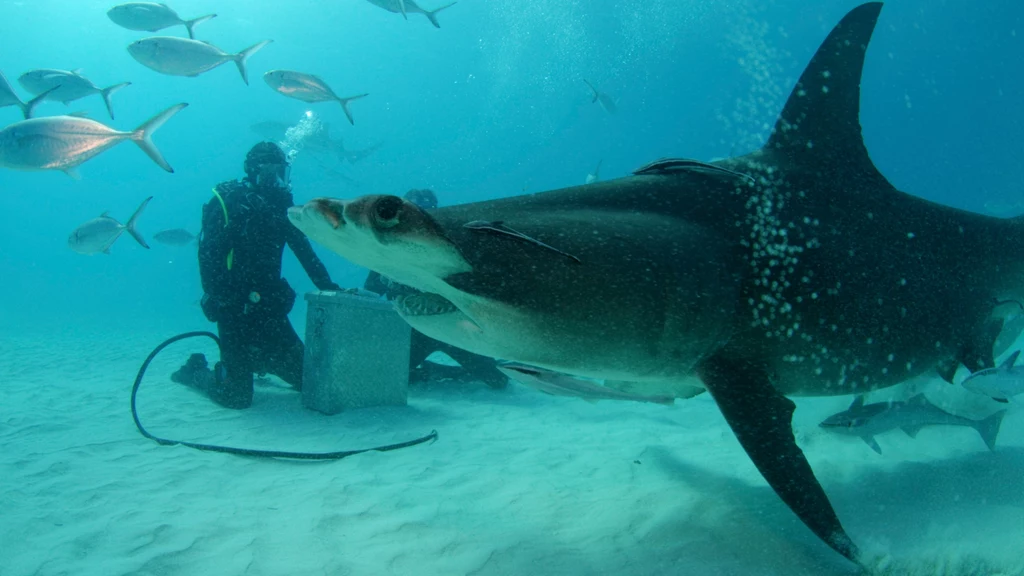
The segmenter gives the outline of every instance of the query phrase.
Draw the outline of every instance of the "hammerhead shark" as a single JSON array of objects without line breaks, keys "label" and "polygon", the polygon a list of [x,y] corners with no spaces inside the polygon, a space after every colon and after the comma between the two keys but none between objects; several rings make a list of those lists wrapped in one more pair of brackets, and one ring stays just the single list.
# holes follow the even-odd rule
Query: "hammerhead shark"
[{"label": "hammerhead shark", "polygon": [[860,82],[865,55],[882,6],[874,1],[851,10],[829,34],[800,77],[764,146],[751,154],[708,163],[679,159],[656,160],[628,177],[540,193],[425,210],[393,195],[368,195],[349,200],[320,198],[289,210],[290,220],[310,237],[348,259],[420,291],[395,301],[397,311],[413,328],[433,338],[481,354],[580,377],[641,383],[646,391],[658,389],[691,397],[694,384],[706,388],[764,479],[812,532],[844,557],[863,565],[863,560],[794,439],[791,421],[795,406],[787,396],[853,395],[895,385],[955,361],[973,371],[993,366],[992,347],[1000,331],[999,301],[1024,299],[1024,220],[983,216],[930,202],[895,189],[874,166],[863,142],[859,118]]}]

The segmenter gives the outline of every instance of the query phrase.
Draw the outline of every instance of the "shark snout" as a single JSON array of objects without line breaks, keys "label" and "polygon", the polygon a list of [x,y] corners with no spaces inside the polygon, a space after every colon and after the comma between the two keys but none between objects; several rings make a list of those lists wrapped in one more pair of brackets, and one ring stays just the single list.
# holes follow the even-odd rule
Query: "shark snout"
[{"label": "shark snout", "polygon": [[288,218],[294,225],[308,234],[311,228],[316,226],[321,219],[336,230],[347,224],[344,215],[345,201],[328,198],[317,198],[303,205],[290,207],[288,211]]},{"label": "shark snout", "polygon": [[316,198],[307,204],[308,208],[318,213],[336,229],[345,224],[344,214],[345,202],[340,200],[328,198]]}]

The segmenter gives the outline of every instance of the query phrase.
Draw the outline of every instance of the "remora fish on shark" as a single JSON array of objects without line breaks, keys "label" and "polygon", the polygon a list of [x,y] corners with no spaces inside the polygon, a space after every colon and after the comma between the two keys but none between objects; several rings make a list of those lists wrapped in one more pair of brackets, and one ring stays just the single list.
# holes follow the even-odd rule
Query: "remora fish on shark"
[{"label": "remora fish on shark", "polygon": [[510,378],[539,391],[552,395],[574,397],[590,401],[603,400],[612,400],[629,401],[670,405],[674,403],[675,397],[670,395],[647,396],[628,393],[594,382],[552,371],[516,363],[504,363],[497,366],[498,370]]},{"label": "remora fish on shark", "polygon": [[1014,352],[998,367],[985,369],[975,372],[963,380],[961,384],[964,388],[975,393],[986,395],[998,402],[1007,403],[1011,397],[1024,393],[1024,367],[1014,366],[1020,354],[1019,350]]},{"label": "remora fish on shark", "polygon": [[[714,162],[722,174],[683,162],[661,162],[639,175],[577,187],[425,211],[395,196],[374,195],[348,200],[321,198],[289,210],[291,221],[313,239],[350,260],[423,292],[397,307],[404,320],[427,336],[478,353],[583,377],[641,383],[672,393],[699,378],[763,477],[812,532],[844,557],[861,564],[860,552],[844,528],[795,439],[791,423],[795,405],[786,397],[855,394],[898,384],[952,358],[969,366],[991,362],[993,300],[1024,297],[1024,219],[1000,220],[928,202],[895,189],[874,166],[863,143],[859,119],[860,83],[865,54],[882,5],[869,2],[852,10],[828,35],[798,80],[765,146],[752,154]],[[464,226],[473,221],[500,222],[523,237]],[[416,300],[435,302],[433,315],[415,315]]]}]

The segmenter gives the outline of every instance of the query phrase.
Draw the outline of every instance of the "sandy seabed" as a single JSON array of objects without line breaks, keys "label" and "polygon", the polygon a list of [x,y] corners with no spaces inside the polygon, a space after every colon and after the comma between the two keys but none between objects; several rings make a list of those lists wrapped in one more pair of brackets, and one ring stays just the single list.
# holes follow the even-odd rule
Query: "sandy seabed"
[{"label": "sandy seabed", "polygon": [[[515,384],[503,392],[472,385],[441,384],[411,389],[408,408],[367,409],[329,416],[303,409],[298,393],[264,381],[252,409],[239,412],[223,410],[168,378],[192,350],[212,351],[206,342],[177,343],[155,360],[139,394],[139,416],[154,435],[242,447],[303,451],[343,450],[403,441],[438,430],[438,441],[388,453],[372,452],[333,462],[308,462],[241,457],[158,445],[136,432],[129,411],[129,391],[140,362],[167,334],[4,334],[0,350],[0,576],[229,574],[234,575],[804,575],[855,574],[857,570],[817,540],[766,486],[707,395],[669,407],[549,397]],[[822,418],[847,406],[850,397],[798,400],[795,433],[851,536],[861,545],[879,574],[1024,574],[1024,414],[1011,404],[995,452],[989,452],[973,429],[948,427],[926,429],[914,440],[896,431],[879,437],[881,457],[857,439],[830,435],[816,426]],[[957,401],[965,392],[934,383],[933,401]],[[976,397],[969,399],[976,418],[1000,408]]]}]

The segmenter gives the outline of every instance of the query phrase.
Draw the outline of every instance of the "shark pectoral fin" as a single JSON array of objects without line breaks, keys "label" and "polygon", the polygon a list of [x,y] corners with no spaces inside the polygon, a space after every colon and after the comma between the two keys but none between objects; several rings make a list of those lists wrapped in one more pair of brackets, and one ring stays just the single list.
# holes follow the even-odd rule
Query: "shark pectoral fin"
[{"label": "shark pectoral fin", "polygon": [[900,427],[902,431],[912,438],[916,438],[916,436],[920,431],[924,427],[919,425],[905,425]]},{"label": "shark pectoral fin", "polygon": [[815,476],[801,449],[796,444],[791,425],[795,404],[772,387],[765,369],[752,363],[732,360],[716,355],[699,364],[698,373],[739,441],[759,471],[777,494],[808,528],[833,549],[855,563],[860,564],[858,548],[845,532],[827,496]]},{"label": "shark pectoral fin", "polygon": [[862,436],[861,439],[875,452],[880,455],[882,454],[882,450],[873,436]]},{"label": "shark pectoral fin", "polygon": [[1021,352],[1020,350],[1019,350],[1012,353],[999,367],[1004,370],[1008,370],[1013,368]]},{"label": "shark pectoral fin", "polygon": [[1009,403],[1009,400],[1006,398],[996,397],[992,397],[992,400],[1002,403]]}]

